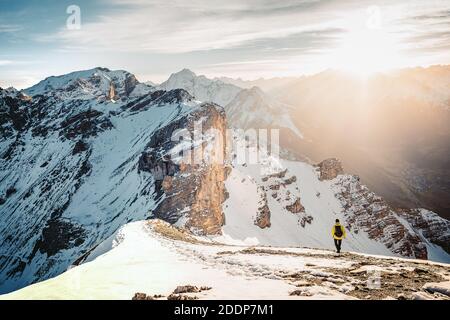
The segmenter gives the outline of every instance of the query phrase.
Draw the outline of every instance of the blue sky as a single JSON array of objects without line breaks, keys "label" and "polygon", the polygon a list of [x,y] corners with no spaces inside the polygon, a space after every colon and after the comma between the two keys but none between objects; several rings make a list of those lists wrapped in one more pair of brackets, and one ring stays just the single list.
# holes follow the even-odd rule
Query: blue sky
[{"label": "blue sky", "polygon": [[[208,76],[228,76],[249,79],[260,77],[289,76],[314,73],[329,68],[339,68],[372,71],[411,66],[450,63],[450,0],[409,0],[296,0],[272,1],[266,0],[230,1],[216,0],[112,0],[76,1],[0,0],[0,86],[27,87],[48,76],[100,66],[131,71],[141,80],[163,81],[170,73],[186,68]],[[77,5],[81,11],[80,29],[72,30],[67,27],[67,8],[71,5]]]}]

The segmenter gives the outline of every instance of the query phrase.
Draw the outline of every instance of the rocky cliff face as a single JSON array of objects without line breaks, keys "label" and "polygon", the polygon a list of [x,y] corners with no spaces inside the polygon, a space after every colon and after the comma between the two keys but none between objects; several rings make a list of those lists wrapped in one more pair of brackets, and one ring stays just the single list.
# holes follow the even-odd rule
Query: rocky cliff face
[{"label": "rocky cliff face", "polygon": [[446,252],[450,254],[450,221],[443,219],[435,213],[425,209],[398,209],[397,212],[400,216],[407,220],[412,227],[417,231],[421,233],[424,238],[429,240],[432,243],[443,248]]},{"label": "rocky cliff face", "polygon": [[[212,129],[219,133],[222,141],[225,141],[226,120],[223,109],[217,105],[205,104],[202,108],[177,121],[157,131],[141,156],[139,164],[139,170],[150,172],[156,179],[156,190],[160,202],[151,215],[169,222],[182,224],[193,232],[204,235],[209,234],[220,234],[225,218],[222,211],[222,204],[225,200],[227,195],[224,185],[229,169],[222,163],[209,163],[208,158],[205,157],[199,161],[195,161],[195,153],[206,154],[208,145],[215,141],[208,141],[203,137],[195,141],[195,127],[199,120],[202,124],[202,136]],[[187,134],[193,142],[187,147],[192,149],[190,158],[179,161],[172,159],[171,150],[180,142],[171,140],[175,133],[179,128],[185,128]],[[225,159],[225,143],[216,151],[220,152],[218,159]]]},{"label": "rocky cliff face", "polygon": [[30,98],[23,94],[12,88],[8,89],[4,89],[0,88],[0,133],[2,138],[12,137],[15,132],[22,132],[30,122],[30,114],[28,108],[30,104]]},{"label": "rocky cliff face", "polygon": [[335,185],[339,190],[338,197],[343,205],[346,219],[347,227],[351,232],[358,232],[361,230],[366,231],[370,238],[383,243],[395,253],[405,256],[423,259],[427,259],[427,250],[418,235],[409,231],[407,227],[403,225],[396,215],[394,210],[381,198],[377,196],[366,187],[360,184],[358,178],[353,176],[344,176],[337,180]]}]

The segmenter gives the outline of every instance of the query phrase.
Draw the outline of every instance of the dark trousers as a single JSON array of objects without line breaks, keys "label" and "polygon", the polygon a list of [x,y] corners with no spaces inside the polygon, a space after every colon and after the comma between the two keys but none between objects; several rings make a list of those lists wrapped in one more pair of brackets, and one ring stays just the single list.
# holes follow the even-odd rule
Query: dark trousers
[{"label": "dark trousers", "polygon": [[340,239],[334,239],[334,241],[336,248],[337,252],[339,253],[341,249],[342,239],[338,240]]}]

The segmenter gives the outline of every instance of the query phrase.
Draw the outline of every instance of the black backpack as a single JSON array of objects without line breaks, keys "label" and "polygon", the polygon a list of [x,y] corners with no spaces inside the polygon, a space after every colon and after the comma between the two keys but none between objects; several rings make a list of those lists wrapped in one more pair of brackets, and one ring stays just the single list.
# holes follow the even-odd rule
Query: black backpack
[{"label": "black backpack", "polygon": [[343,235],[343,231],[341,226],[339,225],[335,225],[335,230],[334,232],[335,236],[340,237],[344,236]]}]

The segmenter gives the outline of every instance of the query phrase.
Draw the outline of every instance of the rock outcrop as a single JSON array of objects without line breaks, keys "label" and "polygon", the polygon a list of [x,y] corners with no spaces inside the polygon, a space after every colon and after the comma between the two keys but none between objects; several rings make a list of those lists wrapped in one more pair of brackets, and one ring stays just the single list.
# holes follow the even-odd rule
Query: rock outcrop
[{"label": "rock outcrop", "polygon": [[270,216],[271,216],[270,209],[268,205],[267,196],[263,188],[259,188],[259,193],[261,197],[260,206],[258,209],[257,215],[255,219],[255,225],[256,225],[262,229],[271,227]]},{"label": "rock outcrop", "polygon": [[106,97],[107,100],[113,101],[119,97],[117,96],[115,91],[114,84],[112,83],[110,83],[109,89],[108,93]]},{"label": "rock outcrop", "polygon": [[450,221],[442,218],[434,212],[424,209],[397,209],[397,213],[408,221],[412,225],[414,229],[420,232],[424,238],[428,239],[430,242],[443,248],[446,252],[450,254]]},{"label": "rock outcrop", "polygon": [[[261,195],[262,200],[262,204],[258,209],[257,218],[256,216],[255,224],[262,228],[267,228],[271,226],[270,217],[271,208],[276,207],[283,210],[287,214],[295,214],[298,218],[298,224],[304,227],[313,221],[313,217],[307,213],[301,202],[300,191],[298,185],[297,176],[292,174],[288,169],[284,169],[277,172],[266,175],[261,178],[262,186],[258,190]],[[270,195],[272,199],[268,202],[268,195]],[[276,201],[276,204],[272,202],[270,201]]]},{"label": "rock outcrop", "polygon": [[331,180],[344,173],[342,166],[339,160],[334,158],[330,158],[322,161],[317,166],[319,170],[320,174],[319,179],[322,180]]},{"label": "rock outcrop", "polygon": [[[407,257],[411,257],[421,259],[427,259],[428,255],[426,246],[419,233],[409,228],[402,221],[399,217],[399,213],[384,200],[372,192],[365,186],[361,184],[357,176],[343,175],[333,183],[337,191],[337,196],[344,208],[345,219],[348,229],[355,233],[361,230],[365,231],[370,238],[382,243],[391,251],[396,254]],[[433,241],[430,237],[428,240]]]},{"label": "rock outcrop", "polygon": [[[225,144],[217,145],[209,151],[208,144],[220,143],[220,141],[208,141],[205,137],[207,132],[212,129],[219,133],[221,142],[225,141],[226,127],[225,115],[221,107],[211,104],[205,104],[198,110],[185,117],[162,128],[155,133],[139,161],[139,170],[150,172],[155,179],[156,191],[160,199],[158,206],[152,211],[152,216],[175,224],[181,220],[185,227],[198,234],[220,234],[225,220],[222,210],[222,204],[227,196],[224,183],[230,169],[225,166],[223,162],[207,161],[213,157],[220,159],[225,159]],[[197,122],[202,121],[202,128],[205,140],[195,142],[196,146],[188,145],[190,151],[188,159],[174,159],[171,151],[184,141],[178,141],[171,139],[178,129],[185,129],[190,138],[195,138],[194,130]],[[196,162],[196,151],[203,155],[200,162]],[[209,154],[209,152],[219,152],[219,154]]]},{"label": "rock outcrop", "polygon": [[12,137],[15,133],[19,133],[25,130],[29,125],[31,121],[29,107],[31,104],[29,97],[26,97],[13,88],[7,89],[0,89],[0,138],[7,138]]},{"label": "rock outcrop", "polygon": [[306,211],[301,203],[301,202],[299,197],[297,197],[293,203],[289,205],[286,206],[286,210],[287,210],[292,213],[298,213]]}]

